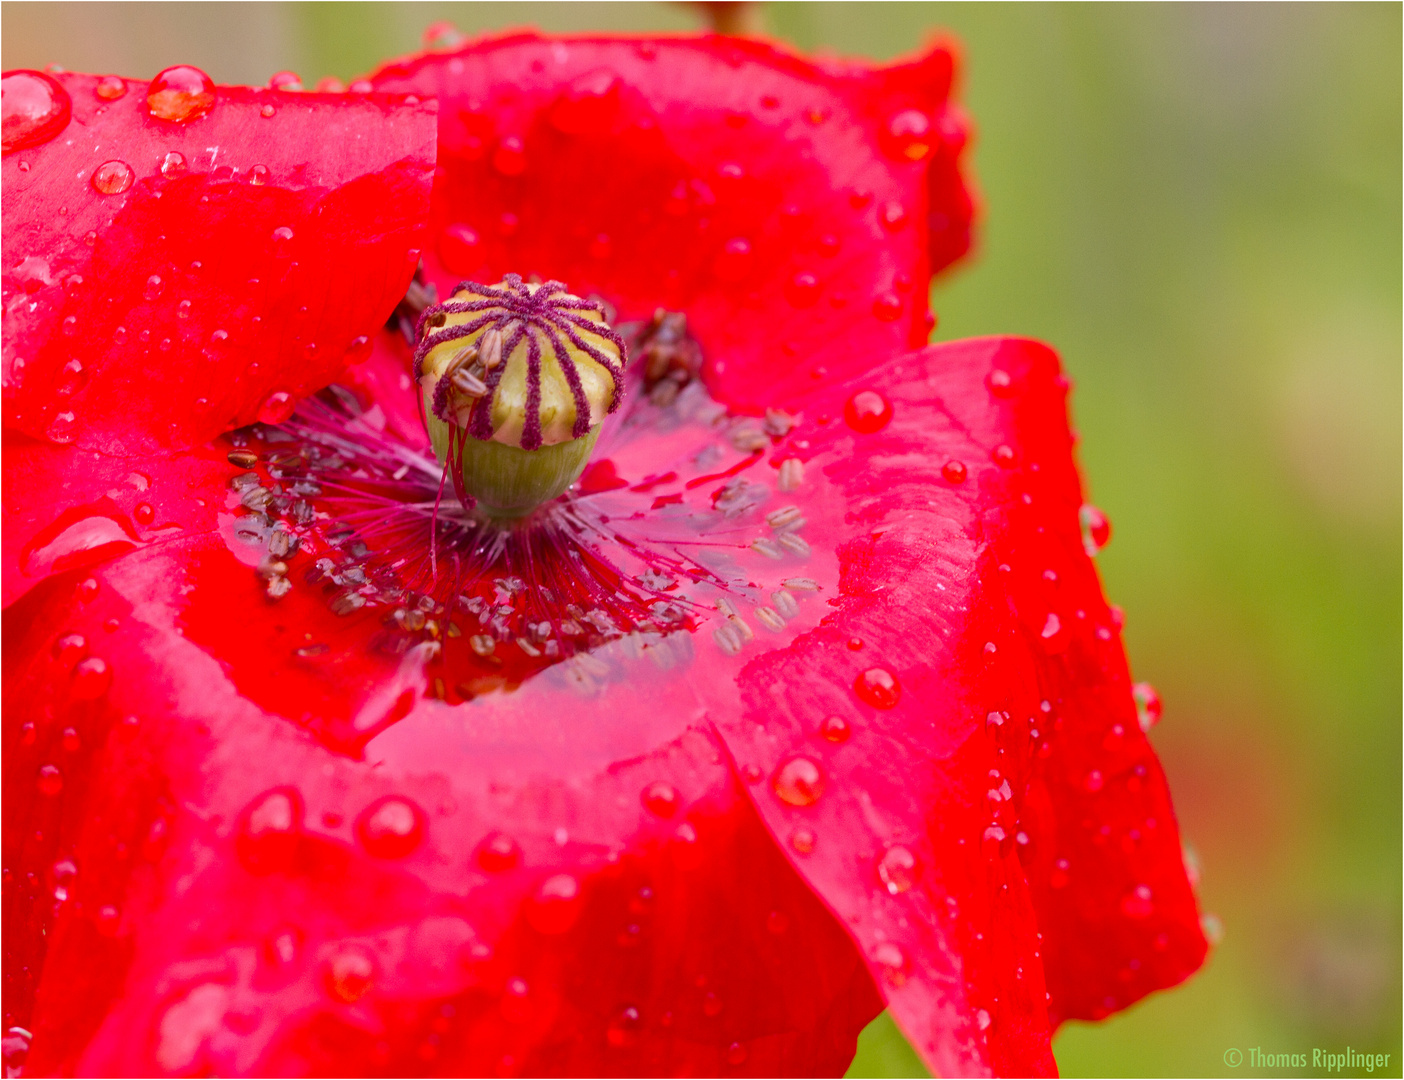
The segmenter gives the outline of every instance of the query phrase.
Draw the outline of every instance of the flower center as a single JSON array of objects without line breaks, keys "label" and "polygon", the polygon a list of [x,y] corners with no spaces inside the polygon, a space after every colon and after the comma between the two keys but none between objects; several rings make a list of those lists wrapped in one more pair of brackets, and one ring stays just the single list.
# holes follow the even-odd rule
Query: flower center
[{"label": "flower center", "polygon": [[429,306],[421,317],[415,359],[425,422],[435,451],[454,483],[460,502],[489,518],[517,519],[561,495],[581,474],[597,439],[603,417],[617,408],[623,396],[624,342],[607,324],[602,305],[570,294],[562,283],[529,284],[510,274],[496,287],[463,282],[447,302]]}]

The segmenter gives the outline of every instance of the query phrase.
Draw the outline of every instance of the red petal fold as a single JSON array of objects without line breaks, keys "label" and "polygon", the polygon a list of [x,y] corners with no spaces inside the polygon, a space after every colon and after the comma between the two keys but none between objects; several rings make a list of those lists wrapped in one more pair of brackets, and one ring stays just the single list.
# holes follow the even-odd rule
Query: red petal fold
[{"label": "red petal fold", "polygon": [[427,54],[383,68],[372,81],[380,89],[439,97],[440,146],[426,270],[442,294],[464,276],[493,282],[509,271],[566,281],[577,293],[598,293],[629,317],[648,317],[658,303],[688,312],[691,327],[710,359],[707,381],[719,398],[752,412],[779,401],[787,379],[833,376],[927,341],[929,274],[960,257],[968,247],[972,208],[960,161],[968,125],[950,100],[953,60],[945,46],[892,66],[812,62],[769,44],[721,37],[650,39],[551,39],[524,33],[469,43],[457,52]]},{"label": "red petal fold", "polygon": [[235,425],[287,415],[296,398],[322,386],[359,352],[402,296],[414,268],[435,163],[434,106],[375,95],[329,95],[216,87],[206,110],[178,123],[150,115],[147,83],[64,73],[56,77],[72,100],[72,120],[49,140],[4,155],[6,261],[3,268],[5,425],[37,438],[121,455],[197,445]]}]

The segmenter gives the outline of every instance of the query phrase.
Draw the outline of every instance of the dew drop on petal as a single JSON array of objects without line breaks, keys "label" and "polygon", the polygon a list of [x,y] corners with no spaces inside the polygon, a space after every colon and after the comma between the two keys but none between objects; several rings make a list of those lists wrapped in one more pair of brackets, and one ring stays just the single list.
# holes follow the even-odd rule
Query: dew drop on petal
[{"label": "dew drop on petal", "polygon": [[992,1022],[991,1014],[983,1008],[976,1011],[976,1020],[977,1026],[980,1031],[985,1031],[991,1026]]},{"label": "dew drop on petal", "polygon": [[629,1048],[637,1043],[642,1025],[641,1015],[635,1006],[626,1006],[618,1011],[611,1019],[606,1029],[606,1041],[609,1046],[616,1048]]},{"label": "dew drop on petal", "polygon": [[281,226],[274,229],[271,235],[273,240],[283,244],[294,239],[294,232],[289,226]]},{"label": "dew drop on petal", "polygon": [[90,182],[93,189],[101,194],[111,195],[123,193],[131,187],[135,177],[133,170],[127,163],[119,160],[110,160],[98,166],[91,175]]},{"label": "dew drop on petal", "polygon": [[916,856],[904,845],[897,844],[888,847],[879,860],[877,869],[879,878],[889,894],[895,895],[908,891],[916,883],[919,865]]},{"label": "dew drop on petal", "polygon": [[106,661],[99,657],[90,657],[77,663],[72,671],[72,695],[77,700],[95,700],[106,694],[112,682],[112,672]]},{"label": "dew drop on petal", "polygon": [[861,700],[878,709],[891,709],[898,703],[901,693],[900,683],[893,673],[882,667],[873,667],[859,674],[854,683],[855,692]]},{"label": "dew drop on petal", "polygon": [[993,461],[1002,467],[1009,468],[1015,463],[1016,457],[1015,450],[1006,444],[999,444],[993,451],[991,456]]},{"label": "dew drop on petal", "polygon": [[354,945],[347,945],[338,948],[326,961],[325,980],[328,991],[334,999],[349,1004],[356,1002],[371,989],[375,976],[375,964],[364,948]]},{"label": "dew drop on petal", "polygon": [[258,411],[257,418],[260,422],[271,425],[281,424],[288,420],[294,410],[296,402],[290,393],[283,391],[275,391],[266,398]]},{"label": "dew drop on petal", "polygon": [[177,151],[170,151],[164,157],[160,169],[161,174],[168,178],[184,174],[187,170],[187,163],[184,155]]},{"label": "dew drop on petal", "polygon": [[944,464],[941,471],[944,479],[953,484],[960,484],[966,479],[967,469],[964,463],[955,459],[951,459]]},{"label": "dew drop on petal", "polygon": [[125,81],[117,76],[105,76],[98,81],[94,88],[95,95],[102,100],[109,101],[120,99],[127,93],[127,87]]},{"label": "dew drop on petal", "polygon": [[515,840],[501,832],[493,832],[483,839],[478,846],[476,853],[476,861],[481,868],[492,873],[502,872],[515,868],[520,861],[521,854],[519,846]]},{"label": "dew drop on petal", "polygon": [[372,804],[358,818],[355,829],[358,840],[369,854],[378,858],[390,859],[403,857],[413,851],[421,842],[425,828],[424,814],[414,802],[399,796],[386,796]]},{"label": "dew drop on petal", "polygon": [[1083,504],[1079,511],[1079,520],[1084,548],[1089,556],[1096,556],[1109,540],[1111,531],[1110,522],[1100,509],[1091,504]]},{"label": "dew drop on petal", "polygon": [[1150,917],[1154,912],[1154,906],[1152,892],[1149,886],[1143,884],[1137,886],[1123,897],[1120,905],[1123,914],[1132,919],[1144,919]]},{"label": "dew drop on petal", "polygon": [[772,785],[777,796],[788,805],[802,807],[813,805],[822,794],[824,786],[824,776],[819,766],[811,760],[802,756],[794,756],[783,763],[773,776]]},{"label": "dew drop on petal", "polygon": [[580,916],[583,905],[583,896],[579,880],[573,874],[561,873],[547,878],[537,888],[525,907],[527,920],[538,932],[548,935],[556,935],[564,933],[574,926]]},{"label": "dew drop on petal", "polygon": [[299,91],[303,89],[303,84],[299,75],[292,71],[280,71],[270,77],[267,84],[270,89],[289,91]]},{"label": "dew drop on petal", "polygon": [[527,161],[522,140],[516,136],[507,136],[499,142],[492,159],[492,167],[501,175],[507,177],[518,177],[526,170]]},{"label": "dew drop on petal", "polygon": [[1013,392],[1013,378],[1006,370],[996,368],[990,371],[985,380],[987,387],[992,395],[999,397],[1007,397]]},{"label": "dew drop on petal", "polygon": [[723,1000],[714,992],[709,991],[703,996],[702,1009],[703,1013],[708,1017],[714,1017],[720,1014],[723,1009]]},{"label": "dew drop on petal", "polygon": [[1137,682],[1131,689],[1136,706],[1139,724],[1142,730],[1148,732],[1160,720],[1162,713],[1162,705],[1160,697],[1154,687],[1149,682]]},{"label": "dew drop on petal", "polygon": [[679,797],[675,788],[670,784],[660,781],[649,785],[642,793],[642,800],[644,807],[657,816],[666,818],[674,815],[679,807]]},{"label": "dew drop on petal", "polygon": [[817,278],[813,274],[806,272],[801,272],[794,275],[786,287],[785,294],[790,304],[797,308],[807,308],[813,306],[819,298],[819,286]]},{"label": "dew drop on petal", "polygon": [[919,110],[909,109],[900,112],[891,117],[886,128],[884,144],[891,156],[906,161],[921,161],[930,154],[935,136],[933,132],[930,118]]},{"label": "dew drop on petal", "polygon": [[53,649],[54,658],[63,669],[70,670],[88,654],[88,642],[84,635],[76,633],[61,635],[55,642]]},{"label": "dew drop on petal", "polygon": [[175,123],[186,123],[207,114],[215,103],[215,90],[213,82],[205,72],[192,66],[178,65],[162,70],[149,83],[147,97],[147,108],[150,115],[157,119]]},{"label": "dew drop on petal", "polygon": [[798,826],[790,836],[791,847],[799,854],[808,855],[814,851],[817,841],[815,833],[808,826]]},{"label": "dew drop on petal", "polygon": [[1101,791],[1105,783],[1105,779],[1101,771],[1096,769],[1088,771],[1083,780],[1083,789],[1090,794],[1094,794]]},{"label": "dew drop on petal", "polygon": [[253,186],[263,186],[267,184],[269,178],[270,172],[267,166],[262,164],[254,164],[249,172],[248,183]]},{"label": "dew drop on petal", "polygon": [[476,269],[482,260],[483,252],[479,234],[466,224],[454,223],[445,227],[440,235],[438,248],[441,259],[449,269],[464,273]]},{"label": "dew drop on petal", "polygon": [[744,1064],[748,1056],[748,1051],[744,1044],[737,1042],[732,1042],[727,1050],[726,1059],[728,1064],[732,1066],[738,1066]]},{"label": "dew drop on petal", "polygon": [[148,278],[146,282],[143,295],[147,301],[155,301],[164,293],[164,282],[160,275],[156,274],[152,274]]},{"label": "dew drop on petal", "polygon": [[847,721],[841,716],[831,715],[822,722],[820,730],[823,737],[830,742],[839,743],[845,742],[851,736],[851,728]]},{"label": "dew drop on petal", "polygon": [[0,81],[0,138],[4,153],[48,142],[65,129],[71,119],[71,100],[66,90],[49,75],[35,71],[23,70],[6,73]]},{"label": "dew drop on petal", "polygon": [[898,202],[894,200],[885,204],[881,213],[881,219],[884,226],[890,231],[898,231],[907,223],[907,214],[905,208]]},{"label": "dew drop on petal", "polygon": [[848,426],[855,431],[864,434],[875,433],[888,425],[893,415],[893,408],[890,402],[879,392],[872,390],[861,390],[850,397],[844,408],[844,418]]},{"label": "dew drop on petal", "polygon": [[735,283],[745,279],[751,271],[753,260],[752,246],[746,238],[736,237],[727,241],[714,261],[713,268],[716,277],[724,282]]},{"label": "dew drop on petal", "polygon": [[51,797],[56,796],[63,791],[63,775],[56,766],[46,765],[39,768],[37,784],[39,792],[43,795]]},{"label": "dew drop on petal", "polygon": [[260,116],[266,119],[273,117],[276,113],[276,107],[270,103],[265,103],[260,110]]},{"label": "dew drop on petal", "polygon": [[235,847],[239,858],[246,868],[255,872],[264,873],[290,865],[295,855],[304,812],[302,799],[295,789],[284,787],[263,792],[242,813]]},{"label": "dew drop on petal", "polygon": [[873,314],[882,321],[893,321],[900,317],[902,310],[902,300],[894,291],[884,291],[876,296],[873,302]]},{"label": "dew drop on petal", "polygon": [[907,976],[907,959],[902,949],[895,942],[885,941],[877,944],[871,952],[871,958],[878,966],[884,978],[894,986],[900,986],[905,983]]},{"label": "dew drop on petal", "polygon": [[513,1023],[520,1023],[530,1017],[530,988],[526,981],[519,977],[507,979],[502,995],[500,1006],[503,1017]]},{"label": "dew drop on petal", "polygon": [[767,915],[766,929],[771,935],[780,936],[787,932],[789,925],[789,918],[784,912],[773,910]]}]

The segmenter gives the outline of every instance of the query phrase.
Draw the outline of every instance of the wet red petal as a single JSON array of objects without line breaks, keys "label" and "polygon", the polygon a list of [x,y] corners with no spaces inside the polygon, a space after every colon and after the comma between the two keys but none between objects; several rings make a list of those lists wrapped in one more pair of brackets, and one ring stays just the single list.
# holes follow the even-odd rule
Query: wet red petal
[{"label": "wet red petal", "polygon": [[[616,479],[589,498],[620,520],[675,488],[678,499],[643,520],[636,540],[725,508],[734,537],[708,558],[741,570],[738,615],[708,617],[684,653],[654,653],[647,635],[596,650],[588,667],[549,666],[506,694],[479,683],[458,708],[440,702],[449,670],[476,662],[451,640],[377,652],[384,607],[338,615],[302,575],[317,553],[289,558],[292,591],[274,604],[231,536],[199,536],[135,552],[93,574],[58,575],[6,613],[7,865],[35,871],[6,939],[39,972],[35,1062],[83,1070],[338,1071],[370,1059],[393,1071],[426,1052],[447,1071],[612,1072],[838,1070],[876,1005],[874,981],[930,1065],[946,1074],[1050,1072],[1049,1029],[1060,1017],[1097,1015],[1188,975],[1204,952],[1164,783],[1136,719],[1122,648],[1081,537],[1077,483],[1055,357],[1032,342],[989,340],[932,348],[790,405],[805,415],[765,463],[744,447],[701,454],[688,426],[601,440]],[[47,939],[47,866],[70,852],[81,872]],[[74,633],[109,671],[96,695],[76,681]],[[861,391],[883,397],[886,424],[846,423],[844,406]],[[271,860],[239,857],[248,809]],[[93,911],[119,909],[115,945],[103,945]],[[101,756],[62,758],[68,728]],[[91,974],[94,948],[110,950],[109,974]],[[418,808],[384,817],[388,799]]]},{"label": "wet red petal", "polygon": [[65,74],[55,76],[72,100],[72,120],[60,133],[3,157],[5,256],[3,271],[5,425],[37,438],[120,454],[197,445],[229,427],[283,411],[340,370],[356,339],[372,333],[402,296],[415,264],[434,160],[434,106],[365,95],[319,95],[233,88],[206,91],[170,75],[160,93],[143,83]]},{"label": "wet red petal", "polygon": [[628,317],[648,317],[658,303],[687,310],[692,328],[709,357],[708,384],[732,405],[755,410],[777,402],[784,382],[838,374],[926,341],[928,275],[958,258],[967,248],[972,210],[959,162],[967,125],[949,99],[953,59],[944,47],[888,68],[842,63],[820,65],[764,44],[716,37],[656,40],[552,39],[521,33],[391,65],[374,77],[379,88],[440,97],[440,173],[435,185],[426,268],[442,292],[464,276],[491,282],[509,271],[565,280],[578,292],[600,294]]}]

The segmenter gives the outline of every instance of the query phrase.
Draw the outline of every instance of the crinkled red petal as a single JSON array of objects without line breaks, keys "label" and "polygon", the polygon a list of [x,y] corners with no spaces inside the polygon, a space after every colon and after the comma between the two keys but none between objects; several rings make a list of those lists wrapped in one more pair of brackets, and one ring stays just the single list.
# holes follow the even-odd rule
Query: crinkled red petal
[{"label": "crinkled red petal", "polygon": [[753,412],[783,399],[787,381],[839,376],[928,340],[927,285],[931,272],[957,260],[969,246],[972,209],[961,166],[967,123],[951,102],[952,56],[944,46],[892,67],[812,62],[768,44],[717,37],[648,40],[554,39],[527,33],[470,43],[457,52],[427,54],[383,68],[372,80],[379,89],[436,96],[440,102],[440,144],[426,269],[442,293],[463,277],[492,282],[509,272],[559,279],[581,294],[598,293],[628,317],[648,317],[657,304],[684,310],[711,363],[706,377],[718,397]]},{"label": "crinkled red petal", "polygon": [[72,121],[45,142],[5,154],[3,168],[6,258],[0,288],[5,312],[3,340],[5,425],[40,439],[125,455],[197,445],[260,414],[285,417],[298,397],[322,386],[359,352],[402,296],[416,262],[435,159],[434,106],[375,95],[330,95],[219,87],[208,111],[180,124],[149,115],[146,83],[64,74],[56,76],[72,99]]},{"label": "crinkled red petal", "polygon": [[[576,660],[524,662],[545,645],[502,635],[496,668],[466,642],[516,601],[505,577],[496,606],[443,610],[361,586],[348,571],[376,560],[368,544],[317,517],[287,565],[288,594],[266,599],[256,505],[314,450],[291,434],[259,448],[258,487],[225,492],[219,531],[140,550],[93,573],[57,575],[6,612],[6,857],[24,879],[6,911],[10,1008],[34,1002],[36,1070],[269,1072],[392,1071],[813,1073],[841,1069],[881,992],[930,1065],[947,1074],[1051,1072],[1050,1016],[1075,1015],[1085,999],[1124,1002],[1192,971],[1204,954],[1163,781],[1134,717],[1123,653],[1078,530],[1080,500],[1055,357],[1031,342],[992,340],[932,348],[800,401],[804,417],[764,452],[693,398],[691,418],[612,428],[575,517],[614,530],[601,552],[621,566],[648,549],[680,558],[656,584],[690,609],[694,634],[636,627]],[[427,555],[383,532],[384,512],[360,520],[407,581],[422,582]],[[521,572],[583,574],[564,548],[558,565]],[[371,476],[369,457],[321,477]],[[639,572],[618,577],[619,597],[643,588]],[[362,412],[345,429],[374,442]]]}]

